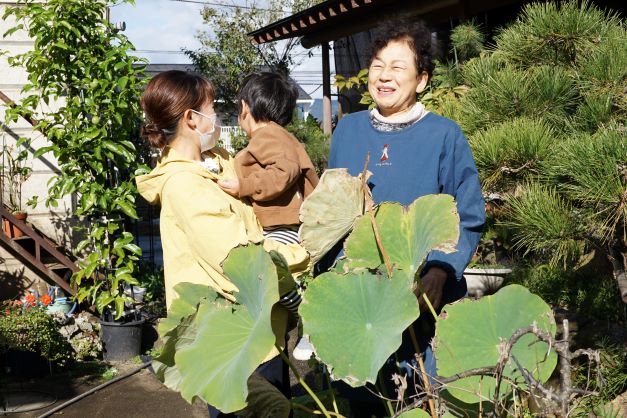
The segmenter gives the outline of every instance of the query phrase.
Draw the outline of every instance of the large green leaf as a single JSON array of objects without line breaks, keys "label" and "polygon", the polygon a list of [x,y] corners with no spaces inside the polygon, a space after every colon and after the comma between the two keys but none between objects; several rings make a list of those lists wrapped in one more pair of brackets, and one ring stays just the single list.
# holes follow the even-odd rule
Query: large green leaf
[{"label": "large green leaf", "polygon": [[190,402],[197,396],[225,413],[233,412],[244,408],[246,404],[248,378],[271,351],[275,342],[275,337],[272,331],[271,318],[272,305],[279,300],[276,269],[268,253],[260,245],[251,245],[233,249],[223,264],[224,272],[239,290],[236,294],[237,304],[231,304],[205,300],[200,302],[194,322],[196,329],[196,337],[193,342],[177,350],[175,357],[175,362],[181,375],[180,391],[182,396]]},{"label": "large green leaf", "polygon": [[178,294],[178,298],[174,299],[167,313],[167,317],[160,320],[158,327],[159,335],[163,338],[174,328],[179,325],[182,319],[196,312],[198,303],[204,298],[216,299],[217,293],[207,285],[184,282],[174,285],[174,291]]},{"label": "large green leaf", "polygon": [[354,387],[375,382],[379,370],[390,355],[400,347],[402,333],[419,315],[418,301],[411,289],[411,281],[404,272],[395,271],[391,280],[385,276],[379,277],[369,272],[350,272],[345,275],[329,272],[319,276],[309,284],[299,309],[303,320],[304,332],[309,335],[317,356],[329,367],[334,378],[343,380]]},{"label": "large green leaf", "polygon": [[429,413],[424,410],[417,408],[409,411],[405,412],[398,416],[398,418],[430,418],[431,416]]},{"label": "large green leaf", "polygon": [[[436,249],[445,252],[454,252],[459,235],[459,218],[453,196],[443,195],[426,195],[415,200],[407,209],[400,204],[387,202],[380,205],[375,211],[375,217],[383,246],[395,268],[401,269],[413,275],[418,269],[430,251]],[[351,269],[363,267],[372,269],[381,265],[383,260],[376,242],[370,217],[365,215],[358,222],[354,230],[345,243],[345,251]]]},{"label": "large green leaf", "polygon": [[316,188],[306,199],[300,209],[300,217],[302,224],[299,230],[299,235],[303,246],[308,250],[313,263],[317,262],[339,241],[350,232],[358,218],[362,216],[364,212],[372,207],[372,199],[368,189],[368,195],[364,194],[361,177],[352,177],[345,168],[326,170],[321,177],[320,181]]},{"label": "large green leaf", "polygon": [[155,371],[156,376],[169,388],[173,390],[180,391],[180,386],[182,377],[175,363],[175,355],[177,351],[193,342],[196,336],[196,328],[194,324],[195,313],[182,319],[177,326],[173,328],[163,336],[164,344],[160,355],[153,360],[152,366]]},{"label": "large green leaf", "polygon": [[[468,299],[456,304],[445,306],[446,318],[439,320],[436,327],[435,350],[439,376],[448,377],[467,370],[480,367],[495,366],[500,358],[502,348],[516,330],[536,323],[539,329],[555,335],[556,327],[551,308],[539,296],[532,294],[524,287],[517,285],[511,285],[503,288],[495,294],[475,301]],[[554,351],[545,343],[539,341],[533,334],[526,334],[513,346],[512,355],[541,382],[545,382],[550,376],[556,365],[557,357]],[[474,376],[456,381],[446,386],[453,396],[467,403],[476,403],[480,401],[479,394],[492,399],[495,388],[495,379],[489,376]],[[524,381],[514,362],[510,359],[504,370],[504,376],[524,386]],[[506,395],[510,387],[504,378],[499,392]]]}]

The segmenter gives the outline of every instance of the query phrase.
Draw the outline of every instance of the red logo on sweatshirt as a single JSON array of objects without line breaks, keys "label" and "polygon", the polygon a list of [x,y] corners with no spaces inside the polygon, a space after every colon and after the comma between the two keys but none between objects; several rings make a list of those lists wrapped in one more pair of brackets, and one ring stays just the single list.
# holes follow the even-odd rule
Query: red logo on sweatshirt
[{"label": "red logo on sweatshirt", "polygon": [[380,160],[381,162],[385,161],[389,159],[388,152],[388,144],[384,144],[384,145],[382,153]]}]

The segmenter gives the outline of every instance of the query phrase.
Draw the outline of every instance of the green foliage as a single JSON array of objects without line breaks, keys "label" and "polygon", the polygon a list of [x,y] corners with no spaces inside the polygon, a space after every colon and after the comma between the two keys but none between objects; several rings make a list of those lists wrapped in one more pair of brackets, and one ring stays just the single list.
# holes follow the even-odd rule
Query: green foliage
[{"label": "green foliage", "polygon": [[[235,116],[237,107],[234,101],[241,82],[245,76],[259,70],[263,66],[275,71],[287,74],[290,67],[301,63],[292,56],[293,49],[298,45],[299,38],[292,38],[282,43],[269,42],[254,46],[247,34],[283,17],[285,3],[278,0],[271,0],[265,3],[263,8],[254,5],[228,8],[213,8],[206,5],[201,12],[202,18],[209,29],[196,35],[202,46],[199,50],[183,49],[197,69],[211,79],[216,88],[216,104],[221,112],[230,116]],[[320,2],[319,0],[298,0],[290,3],[293,13]]]},{"label": "green foliage", "polygon": [[[360,386],[376,380],[379,369],[385,361],[400,345],[402,331],[417,318],[419,314],[417,300],[413,292],[414,279],[429,251],[435,249],[450,251],[457,241],[459,220],[453,199],[445,195],[432,195],[419,198],[406,208],[394,203],[385,203],[373,211],[384,249],[396,269],[389,278],[387,274],[364,272],[365,268],[373,270],[384,264],[372,228],[371,217],[367,215],[360,218],[345,243],[346,263],[332,272],[321,275],[311,282],[304,294],[301,310],[304,328],[316,350],[316,354],[332,370],[332,374],[353,386]],[[328,207],[336,206],[336,197],[332,194],[326,194]],[[363,193],[356,201],[363,200]],[[321,217],[324,210],[316,214]]]},{"label": "green foliage", "polygon": [[65,338],[60,333],[58,327],[53,318],[41,307],[34,307],[19,305],[12,301],[5,301],[0,306],[0,352],[11,350],[30,351],[41,355],[53,363],[64,364],[71,358],[71,349]]},{"label": "green foliage", "polygon": [[624,24],[616,15],[602,11],[590,2],[563,1],[528,4],[515,23],[501,30],[492,49],[465,63],[461,70],[464,82],[471,87],[456,109],[462,126],[468,135],[485,191],[498,196],[506,205],[499,217],[500,225],[512,229],[513,246],[535,260],[576,265],[580,256],[593,248],[604,250],[614,262],[614,275],[621,277],[627,255],[625,192],[627,188],[625,126],[627,111],[627,95],[624,88],[627,77],[627,34]]},{"label": "green foliage", "polygon": [[574,208],[558,194],[554,188],[549,188],[537,183],[529,183],[520,187],[517,195],[510,197],[507,208],[509,214],[503,224],[512,231],[512,235],[517,247],[523,249],[526,253],[533,252],[547,256],[552,265],[579,258],[582,254],[584,249],[581,240],[585,233],[585,222]]},{"label": "green foliage", "polygon": [[[57,206],[57,200],[72,194],[78,196],[74,214],[87,220],[87,238],[78,245],[77,253],[88,249],[89,255],[80,262],[81,271],[72,278],[79,289],[77,298],[96,305],[99,311],[115,309],[119,318],[123,313],[124,297],[122,290],[125,284],[133,284],[134,264],[141,250],[132,243],[133,237],[122,230],[122,216],[137,218],[134,206],[136,192],[132,177],[141,167],[132,140],[140,117],[139,98],[143,84],[143,66],[133,65],[142,61],[128,54],[135,48],[104,18],[108,1],[53,0],[43,3],[30,0],[20,0],[16,7],[7,7],[5,17],[13,15],[19,23],[7,34],[23,28],[34,41],[34,49],[7,59],[10,65],[24,68],[28,74],[28,82],[23,89],[25,96],[14,109],[6,109],[7,121],[15,122],[19,117],[36,116],[35,128],[43,132],[50,144],[34,152],[35,159],[50,152],[58,162],[60,174],[49,181],[47,205]],[[52,111],[40,105],[58,102],[59,108]]]},{"label": "green foliage", "polygon": [[455,27],[451,32],[450,39],[455,56],[458,60],[463,61],[476,56],[482,51],[485,40],[485,36],[481,31],[480,27],[472,22],[463,23]]},{"label": "green foliage", "polygon": [[330,135],[324,133],[316,119],[310,115],[306,120],[300,119],[295,117],[291,123],[286,126],[286,129],[296,137],[301,142],[305,145],[305,148],[319,176],[321,176],[327,166],[327,161],[330,144]]},{"label": "green foliage", "polygon": [[617,15],[608,15],[590,2],[565,1],[560,3],[555,2],[535,3],[525,7],[515,23],[504,30],[497,36],[496,41],[497,53],[509,61],[515,63],[523,68],[531,68],[540,65],[567,67],[574,65],[580,57],[584,57],[591,49],[595,49],[621,23]]},{"label": "green foliage", "polygon": [[375,383],[380,369],[388,358],[401,344],[401,333],[419,317],[418,301],[411,289],[413,281],[406,272],[395,271],[391,279],[384,275],[376,275],[368,272],[341,274],[333,272],[324,273],[309,284],[299,311],[303,319],[303,329],[316,349],[316,356],[329,367],[330,372],[334,379],[341,379],[352,386],[362,386],[368,382]]},{"label": "green foliage", "polygon": [[377,106],[367,88],[368,82],[368,76],[369,68],[364,68],[359,71],[357,75],[351,76],[347,78],[339,74],[336,75],[334,84],[340,92],[354,89],[361,94],[360,104],[367,105],[369,110]]},{"label": "green foliage", "polygon": [[[374,209],[375,219],[378,226],[381,242],[386,251],[392,265],[412,277],[418,272],[421,265],[430,251],[437,250],[448,253],[454,252],[459,236],[459,219],[453,197],[449,195],[427,195],[417,199],[407,208],[397,203],[385,202]],[[345,242],[345,250],[350,269],[368,268],[375,269],[382,265],[384,261],[377,244],[369,216],[364,216],[357,223],[354,230]]]},{"label": "green foliage", "polygon": [[398,418],[429,418],[431,415],[427,412],[421,409],[415,409],[405,412],[398,416]]},{"label": "green foliage", "polygon": [[599,320],[616,322],[624,321],[624,306],[616,292],[615,279],[597,266],[583,267],[576,270],[566,269],[559,265],[555,266],[535,262],[527,266],[522,266],[511,274],[511,282],[520,284],[528,288],[531,292],[542,296],[544,300],[552,306],[569,310],[585,317],[595,318]]},{"label": "green foliage", "polygon": [[[157,374],[169,388],[179,390],[184,398],[191,402],[194,397],[199,397],[227,413],[246,407],[247,380],[256,368],[270,352],[275,342],[270,319],[273,304],[279,299],[276,269],[270,257],[261,246],[250,245],[233,250],[223,264],[224,272],[239,290],[236,294],[237,304],[220,298],[206,286],[200,292],[200,286],[183,283],[176,287],[181,297],[179,306],[172,306],[170,325],[160,327],[161,337],[168,337],[162,354],[158,359]],[[177,317],[182,319],[178,326],[174,323]],[[203,295],[209,295],[208,299],[201,300]],[[223,383],[228,380],[229,386]]]},{"label": "green foliage", "polygon": [[568,139],[552,153],[552,158],[546,160],[542,171],[564,196],[573,202],[577,202],[584,211],[590,235],[598,237],[600,242],[607,242],[615,237],[614,234],[621,234],[622,227],[627,224],[627,207],[625,203],[625,195],[627,188],[627,138],[624,132],[617,129],[603,129],[592,135],[582,135]]},{"label": "green foliage", "polygon": [[513,119],[477,132],[468,139],[475,154],[475,162],[486,193],[496,190],[500,191],[504,190],[513,191],[517,184],[538,174],[540,162],[545,161],[547,157],[553,151],[553,144],[555,133],[549,124],[543,120],[522,117]]},{"label": "green foliage", "polygon": [[620,344],[611,344],[606,341],[600,341],[600,363],[597,370],[590,371],[587,367],[581,366],[576,369],[573,375],[573,381],[582,388],[586,386],[593,390],[598,391],[600,395],[597,397],[592,397],[582,398],[580,402],[576,404],[571,416],[578,418],[589,417],[591,412],[600,417],[617,418],[621,416],[620,403],[616,401],[616,405],[607,405],[607,403],[612,401],[622,394],[627,390],[627,360],[624,349]]},{"label": "green foliage", "polygon": [[22,212],[22,185],[30,176],[32,172],[32,168],[25,165],[28,154],[26,150],[16,151],[16,147],[5,145],[0,152],[0,169],[2,172],[2,177],[8,179],[8,181],[3,181],[2,185],[7,188],[7,194],[8,200],[6,203],[10,211],[14,213]]},{"label": "green foliage", "polygon": [[[470,369],[496,364],[504,354],[504,346],[518,329],[530,326],[535,323],[538,328],[554,336],[557,330],[550,306],[538,296],[532,294],[522,286],[512,285],[499,290],[495,295],[491,295],[475,301],[468,299],[456,304],[445,306],[446,317],[437,322],[434,353],[438,362],[438,374],[444,377],[451,376]],[[526,334],[513,346],[511,353],[524,368],[531,372],[535,378],[542,382],[547,382],[557,363],[557,356],[547,343],[538,341],[536,335]],[[448,385],[447,389],[456,398],[467,403],[480,403],[480,396],[493,400],[496,382],[494,378],[487,376],[473,376],[458,380]],[[525,388],[525,382],[517,365],[509,357],[502,374],[508,378],[501,382],[500,397],[508,397],[512,383]],[[525,309],[512,309],[517,306]]]}]

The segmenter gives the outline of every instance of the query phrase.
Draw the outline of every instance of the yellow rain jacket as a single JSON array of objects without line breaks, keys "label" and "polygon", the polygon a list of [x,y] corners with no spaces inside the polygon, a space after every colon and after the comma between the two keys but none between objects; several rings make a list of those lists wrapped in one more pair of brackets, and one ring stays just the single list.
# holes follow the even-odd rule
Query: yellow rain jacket
[{"label": "yellow rain jacket", "polygon": [[[263,241],[262,227],[255,216],[252,207],[248,202],[237,199],[222,191],[215,181],[219,179],[232,179],[236,176],[233,160],[225,150],[218,148],[213,149],[214,162],[218,163],[222,170],[219,174],[215,174],[194,161],[182,158],[174,149],[166,147],[155,169],[147,175],[138,176],[136,180],[139,192],[150,204],[161,204],[160,221],[161,244],[163,249],[166,301],[168,309],[177,295],[173,288],[177,283],[186,282],[208,285],[230,300],[235,300],[237,288],[223,273],[221,264],[233,248],[250,242],[257,243]],[[296,244],[284,245],[268,239],[263,245],[266,250],[275,249],[285,257],[293,273],[305,271],[309,263],[308,253]],[[272,325],[277,345],[284,347],[287,318],[287,310],[277,303],[272,309]],[[266,361],[278,355],[278,351],[274,348],[266,357]]]}]

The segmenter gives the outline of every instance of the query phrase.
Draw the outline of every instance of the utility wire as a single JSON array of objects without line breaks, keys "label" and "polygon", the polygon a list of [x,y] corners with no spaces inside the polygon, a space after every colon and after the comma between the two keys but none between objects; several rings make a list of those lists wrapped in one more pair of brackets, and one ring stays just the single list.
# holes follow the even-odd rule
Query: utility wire
[{"label": "utility wire", "polygon": [[[239,5],[232,5],[205,1],[195,0],[168,0],[170,1],[196,4],[207,5],[216,7],[237,8],[253,10],[253,9],[273,12],[278,10],[275,10],[264,8],[251,6]],[[289,10],[284,10],[282,9],[278,11],[285,13],[293,13]]]}]

